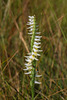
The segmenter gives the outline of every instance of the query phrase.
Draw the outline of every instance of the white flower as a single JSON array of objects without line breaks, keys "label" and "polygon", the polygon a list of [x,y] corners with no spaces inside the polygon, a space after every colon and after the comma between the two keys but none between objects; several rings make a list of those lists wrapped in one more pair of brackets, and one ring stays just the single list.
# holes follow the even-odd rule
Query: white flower
[{"label": "white flower", "polygon": [[37,48],[41,48],[41,46],[33,45],[33,47],[39,49]]},{"label": "white flower", "polygon": [[43,36],[35,36],[35,38],[41,38]]},{"label": "white flower", "polygon": [[29,16],[28,15],[29,19],[33,19],[35,17],[33,16]]},{"label": "white flower", "polygon": [[41,82],[35,81],[35,84],[41,84]]},{"label": "white flower", "polygon": [[34,27],[35,26],[31,26],[26,29],[30,29]]},{"label": "white flower", "polygon": [[31,70],[30,72],[24,73],[27,74],[31,74]]},{"label": "white flower", "polygon": [[[25,62],[26,60],[25,67],[27,68],[22,70],[27,71],[29,72],[25,73],[26,74],[30,74],[31,76],[33,67],[32,63],[35,59],[37,61],[38,60],[37,57],[41,55],[38,53],[43,51],[42,50],[38,50],[42,47],[40,46],[41,42],[40,43],[41,39],[42,36],[40,36],[40,32],[37,32],[37,30],[39,30],[34,28],[38,27],[35,22],[35,16],[28,16],[29,18],[29,22],[26,24],[29,25],[29,28],[26,29],[29,29],[29,33],[27,34],[30,34],[32,37],[34,35],[34,39],[33,42],[34,40],[32,51],[32,52],[27,54],[29,55],[24,57],[26,57]],[[43,75],[38,75],[36,71],[35,74],[36,72],[35,77],[41,77]],[[41,84],[41,82],[35,81],[35,84]],[[34,33],[35,30],[35,35],[32,33]]]},{"label": "white flower", "polygon": [[40,50],[33,48],[33,51],[36,52],[42,52],[42,50]]},{"label": "white flower", "polygon": [[32,52],[33,55],[35,56],[39,56],[41,55],[36,52]]},{"label": "white flower", "polygon": [[39,39],[35,38],[35,41],[42,41]]},{"label": "white flower", "polygon": [[32,62],[32,59],[26,59],[27,62],[30,63]]},{"label": "white flower", "polygon": [[34,42],[34,45],[38,45],[42,43],[40,42]]},{"label": "white flower", "polygon": [[22,70],[29,70],[33,68],[31,67],[28,67],[25,69]]},{"label": "white flower", "polygon": [[28,31],[32,32],[34,30],[32,28]]},{"label": "white flower", "polygon": [[29,33],[27,34],[31,34],[33,33]]},{"label": "white flower", "polygon": [[33,64],[31,63],[25,63],[25,66],[31,66]]}]

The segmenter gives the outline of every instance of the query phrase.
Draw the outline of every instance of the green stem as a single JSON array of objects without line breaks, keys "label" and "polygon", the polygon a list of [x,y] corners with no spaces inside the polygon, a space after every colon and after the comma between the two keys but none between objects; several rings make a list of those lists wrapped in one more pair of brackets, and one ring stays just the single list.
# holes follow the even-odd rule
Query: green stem
[{"label": "green stem", "polygon": [[[34,100],[34,95],[35,95],[34,91],[35,83],[35,70],[36,62],[35,59],[32,63],[33,67],[32,72],[30,78],[31,76],[31,81],[30,82],[31,88],[32,100]],[[34,22],[32,35],[31,42],[31,51],[32,53],[34,42],[36,30],[36,21],[34,17]]]},{"label": "green stem", "polygon": [[35,69],[33,67],[32,74],[32,81],[31,79],[32,84],[31,88],[32,96],[32,100],[34,100],[34,87],[35,75]]},{"label": "green stem", "polygon": [[32,99],[33,100],[34,100],[34,96],[35,94],[34,90],[35,86],[35,71],[36,61],[34,59],[33,63],[32,61],[33,67],[31,75],[31,82],[30,83],[31,87]]},{"label": "green stem", "polygon": [[31,42],[31,53],[32,51],[34,42],[36,30],[36,21],[34,17],[34,22],[32,35]]}]

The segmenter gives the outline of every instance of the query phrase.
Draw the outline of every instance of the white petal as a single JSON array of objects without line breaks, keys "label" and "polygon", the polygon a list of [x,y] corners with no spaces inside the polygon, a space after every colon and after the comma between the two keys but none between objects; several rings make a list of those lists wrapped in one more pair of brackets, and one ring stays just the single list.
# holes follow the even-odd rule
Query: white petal
[{"label": "white petal", "polygon": [[34,42],[35,46],[36,45],[42,44],[39,42]]},{"label": "white petal", "polygon": [[31,63],[26,63],[23,65],[27,66],[31,66],[33,64]]},{"label": "white petal", "polygon": [[41,48],[41,46],[39,46],[33,45],[33,47],[37,48]]},{"label": "white petal", "polygon": [[38,59],[36,58],[34,59],[38,61]]},{"label": "white petal", "polygon": [[41,84],[41,82],[35,81],[35,84]]},{"label": "white petal", "polygon": [[32,26],[31,26],[26,29],[30,29],[34,27]]},{"label": "white petal", "polygon": [[32,59],[26,59],[27,62],[31,63],[32,61]]},{"label": "white petal", "polygon": [[27,25],[34,25],[34,23],[32,22],[28,22]]},{"label": "white petal", "polygon": [[25,67],[27,68],[22,70],[29,70],[33,68],[31,67]]},{"label": "white petal", "polygon": [[43,36],[35,36],[35,38],[41,38]]},{"label": "white petal", "polygon": [[40,39],[35,38],[35,41],[40,41]]},{"label": "white petal", "polygon": [[30,22],[34,21],[34,19],[29,19]]},{"label": "white petal", "polygon": [[32,67],[27,67],[30,69],[32,69]]},{"label": "white petal", "polygon": [[30,70],[28,69],[22,69],[26,71],[26,70]]},{"label": "white petal", "polygon": [[29,19],[30,22],[34,22],[34,19]]},{"label": "white petal", "polygon": [[32,56],[33,55],[36,53],[32,52]]},{"label": "white petal", "polygon": [[38,52],[39,51],[33,48],[34,52]]},{"label": "white petal", "polygon": [[37,54],[37,56],[42,56],[39,54]]},{"label": "white petal", "polygon": [[35,58],[34,57],[31,53],[31,56],[29,56],[29,60],[30,58],[31,60]]},{"label": "white petal", "polygon": [[41,77],[43,75],[37,75],[36,73],[35,77]]},{"label": "white petal", "polygon": [[34,18],[34,16],[27,16],[30,18]]},{"label": "white petal", "polygon": [[33,33],[29,33],[27,34],[31,34]]},{"label": "white petal", "polygon": [[31,55],[30,59],[35,60],[33,59],[38,60],[32,53],[32,57]]},{"label": "white petal", "polygon": [[29,31],[31,31],[29,32],[33,31],[32,27]]},{"label": "white petal", "polygon": [[31,74],[31,70],[30,72],[24,74]]},{"label": "white petal", "polygon": [[32,55],[39,56],[41,55],[36,52],[32,52]]},{"label": "white petal", "polygon": [[33,47],[34,52],[42,52],[42,50],[37,50],[34,48]]}]

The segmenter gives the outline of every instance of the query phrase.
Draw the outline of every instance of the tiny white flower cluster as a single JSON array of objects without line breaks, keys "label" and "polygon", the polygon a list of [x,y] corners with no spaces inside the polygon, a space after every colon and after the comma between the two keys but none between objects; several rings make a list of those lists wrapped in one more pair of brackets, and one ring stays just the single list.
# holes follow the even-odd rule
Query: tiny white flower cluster
[{"label": "tiny white flower cluster", "polygon": [[[32,63],[35,59],[37,62],[37,59],[38,61],[37,56],[41,56],[39,55],[41,54],[37,53],[43,51],[38,49],[41,48],[40,44],[41,44],[40,40],[42,36],[35,36],[40,34],[41,33],[39,32],[35,32],[34,42],[32,52],[27,54],[29,55],[24,57],[26,57],[25,61],[26,59],[25,67],[27,68],[23,70],[28,71],[28,72],[24,74],[30,74],[31,76],[31,72],[33,67],[32,68]],[[27,34],[31,34],[32,35],[34,31],[35,26],[36,22],[35,24],[35,18],[34,17],[36,16],[29,16],[29,21],[27,25],[30,25],[30,27],[28,28],[30,32],[30,33]],[[37,75],[37,71],[35,77],[41,77],[43,75]],[[41,82],[35,81],[35,84],[41,84]]]}]

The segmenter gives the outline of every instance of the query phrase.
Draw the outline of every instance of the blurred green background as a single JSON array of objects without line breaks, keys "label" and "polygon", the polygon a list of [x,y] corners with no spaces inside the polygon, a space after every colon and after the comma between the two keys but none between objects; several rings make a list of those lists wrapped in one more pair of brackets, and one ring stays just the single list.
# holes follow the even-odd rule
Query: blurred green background
[{"label": "blurred green background", "polygon": [[26,76],[23,71],[25,60],[24,56],[26,56],[29,49],[30,52],[30,38],[28,35],[27,24],[28,20],[28,16],[35,15],[36,17],[37,23],[39,26],[39,30],[41,33],[42,38],[41,43],[41,48],[43,51],[39,60],[37,63],[37,69],[38,69],[40,74],[42,74],[42,77],[38,79],[43,83],[40,85],[36,85],[35,88],[35,100],[67,100],[67,19],[67,0],[0,0],[0,100],[31,100],[31,92],[29,84],[30,80],[29,76]]}]

